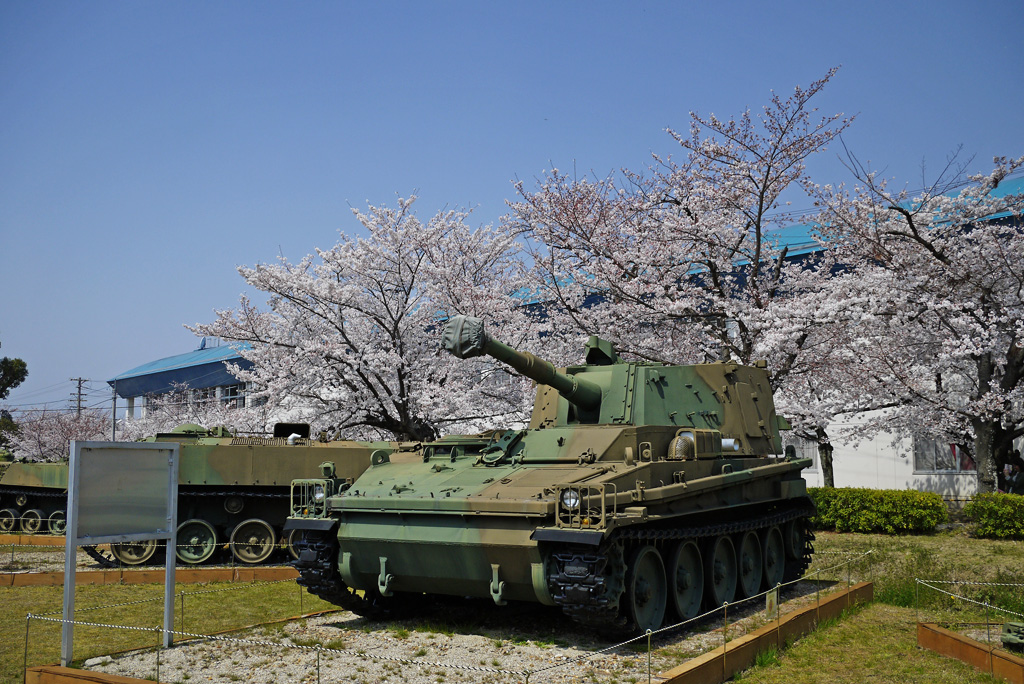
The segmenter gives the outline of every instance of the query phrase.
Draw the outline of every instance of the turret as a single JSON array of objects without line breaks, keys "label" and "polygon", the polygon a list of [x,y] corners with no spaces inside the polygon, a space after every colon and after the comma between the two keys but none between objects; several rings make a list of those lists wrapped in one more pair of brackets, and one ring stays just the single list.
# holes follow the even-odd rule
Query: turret
[{"label": "turret", "polygon": [[[596,411],[601,405],[602,391],[600,386],[588,380],[558,372],[552,364],[530,353],[516,350],[490,337],[486,332],[481,319],[459,315],[453,317],[447,322],[443,336],[443,347],[458,358],[470,358],[487,355],[509,365],[519,373],[541,384],[551,386],[570,402],[586,411]],[[609,343],[592,338],[587,347],[600,352],[610,361],[616,360]]]}]

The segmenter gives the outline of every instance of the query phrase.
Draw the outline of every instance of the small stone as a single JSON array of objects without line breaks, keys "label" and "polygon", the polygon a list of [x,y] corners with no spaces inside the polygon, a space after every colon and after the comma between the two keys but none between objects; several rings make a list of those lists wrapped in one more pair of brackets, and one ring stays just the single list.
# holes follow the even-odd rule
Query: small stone
[{"label": "small stone", "polygon": [[113,662],[113,658],[109,656],[102,656],[94,658],[86,660],[83,664],[85,668],[94,667],[99,665],[103,665],[108,664]]}]

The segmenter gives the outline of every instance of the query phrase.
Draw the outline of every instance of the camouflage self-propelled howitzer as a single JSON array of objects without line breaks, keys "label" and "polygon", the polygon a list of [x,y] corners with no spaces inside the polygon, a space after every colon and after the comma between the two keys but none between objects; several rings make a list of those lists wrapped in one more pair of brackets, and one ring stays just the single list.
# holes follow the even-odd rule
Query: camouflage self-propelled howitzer
[{"label": "camouflage self-propelled howitzer", "polygon": [[[191,423],[145,440],[180,443],[178,499],[177,559],[189,565],[215,561],[220,550],[226,546],[235,562],[251,565],[267,562],[279,548],[296,554],[289,535],[282,535],[282,528],[289,511],[289,485],[295,476],[307,473],[328,458],[337,464],[337,477],[351,482],[369,467],[372,453],[393,453],[403,448],[401,444],[385,442],[361,442],[328,439],[327,434],[312,438],[308,424],[278,423],[272,436],[237,436],[220,427],[210,430]],[[0,477],[0,534],[64,534],[67,501],[68,463],[12,463]],[[109,553],[104,547],[83,547],[100,565],[143,565],[160,559],[155,540],[111,545]],[[133,511],[111,511],[116,515],[131,515]]]},{"label": "camouflage self-propelled howitzer", "polygon": [[586,346],[586,363],[559,371],[549,363],[488,338],[479,319],[455,317],[443,334],[446,349],[462,359],[487,354],[539,383],[529,428],[448,437],[420,446],[414,463],[394,463],[384,453],[373,456],[371,467],[350,486],[333,477],[328,463],[321,479],[298,480],[292,484],[292,514],[285,528],[304,531],[297,544],[299,581],[313,593],[363,615],[379,614],[420,594],[490,597],[499,605],[511,600],[556,605],[579,623],[606,631],[635,632],[678,620],[802,575],[811,561],[813,535],[807,521],[813,510],[800,471],[811,462],[770,456],[782,452],[777,418],[765,368],[726,363],[683,366],[622,361],[608,342],[592,337]]}]

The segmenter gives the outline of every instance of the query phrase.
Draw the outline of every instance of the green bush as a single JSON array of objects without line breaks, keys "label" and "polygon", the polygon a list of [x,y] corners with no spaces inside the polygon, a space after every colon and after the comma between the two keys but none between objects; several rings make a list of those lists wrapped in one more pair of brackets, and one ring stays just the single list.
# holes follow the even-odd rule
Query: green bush
[{"label": "green bush", "polygon": [[862,488],[810,488],[809,493],[817,508],[813,523],[817,529],[845,532],[898,534],[933,532],[936,526],[948,520],[948,512],[941,496],[937,493],[908,490],[877,490]]},{"label": "green bush", "polygon": [[1024,539],[1024,496],[1000,493],[977,494],[963,509],[964,514],[974,525],[973,534],[978,537],[1000,539]]}]

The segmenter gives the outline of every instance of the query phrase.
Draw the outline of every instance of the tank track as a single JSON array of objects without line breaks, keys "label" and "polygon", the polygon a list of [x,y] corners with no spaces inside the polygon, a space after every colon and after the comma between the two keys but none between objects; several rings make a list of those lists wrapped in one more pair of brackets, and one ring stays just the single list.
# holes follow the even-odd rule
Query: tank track
[{"label": "tank track", "polygon": [[[703,526],[670,528],[630,527],[617,530],[595,551],[582,553],[569,551],[551,555],[558,563],[549,563],[548,585],[552,598],[573,621],[601,632],[620,634],[631,629],[628,618],[623,615],[618,600],[610,600],[607,596],[620,594],[625,575],[625,564],[623,560],[623,544],[632,541],[671,541],[687,539],[703,539],[755,530],[781,524],[802,518],[806,520],[814,514],[814,509],[802,507],[779,512],[774,515]],[[804,545],[802,558],[796,561],[792,579],[802,576],[812,561],[814,535],[809,524],[804,524]],[[559,565],[564,569],[557,573],[551,571]]]},{"label": "tank track", "polygon": [[[236,491],[220,491],[190,490],[179,493],[181,497],[242,496],[246,498],[289,498],[289,493],[267,493],[247,492],[240,494]],[[23,493],[36,497],[58,498],[67,499],[67,494],[66,490],[46,489],[41,488],[29,490],[18,487],[0,486],[0,495],[15,495]],[[81,547],[83,551],[98,563],[101,567],[115,569],[121,565],[109,551],[105,551],[94,545],[86,545]]]},{"label": "tank track", "polygon": [[247,498],[280,498],[287,499],[291,495],[287,492],[277,493],[263,493],[247,491],[243,492],[233,491],[216,491],[194,490],[190,489],[178,492],[180,497],[200,497],[217,496],[222,497],[237,496]]},{"label": "tank track", "polygon": [[393,614],[399,604],[391,597],[385,597],[374,591],[366,591],[362,597],[343,581],[337,567],[339,548],[337,540],[332,532],[321,532],[307,531],[294,543],[299,558],[291,563],[299,573],[296,583],[306,588],[308,592],[324,600],[363,617],[378,618]]},{"label": "tank track", "polygon": [[0,495],[7,495],[11,494],[15,495],[22,494],[26,494],[35,497],[54,497],[67,498],[67,492],[63,490],[41,488],[37,489],[26,489],[18,487],[0,486]]},{"label": "tank track", "polygon": [[150,560],[145,563],[138,566],[123,566],[113,555],[110,551],[105,551],[94,545],[84,545],[79,547],[88,555],[96,561],[102,567],[111,569],[115,569],[127,567],[141,567],[150,563],[150,562],[162,564],[163,560],[162,552],[158,553]]},{"label": "tank track", "polygon": [[[188,497],[207,497],[216,496],[220,497],[239,496],[247,498],[267,498],[286,499],[290,496],[287,491],[283,492],[266,493],[260,492],[217,491],[196,490],[186,489],[179,493],[179,496]],[[0,486],[0,496],[24,494],[32,497],[53,498],[67,499],[67,490],[62,490],[45,488],[31,489],[26,489],[18,487]]]},{"label": "tank track", "polygon": [[80,548],[104,568],[118,568],[120,563],[109,552],[105,552],[97,546],[91,545],[85,545]]}]

